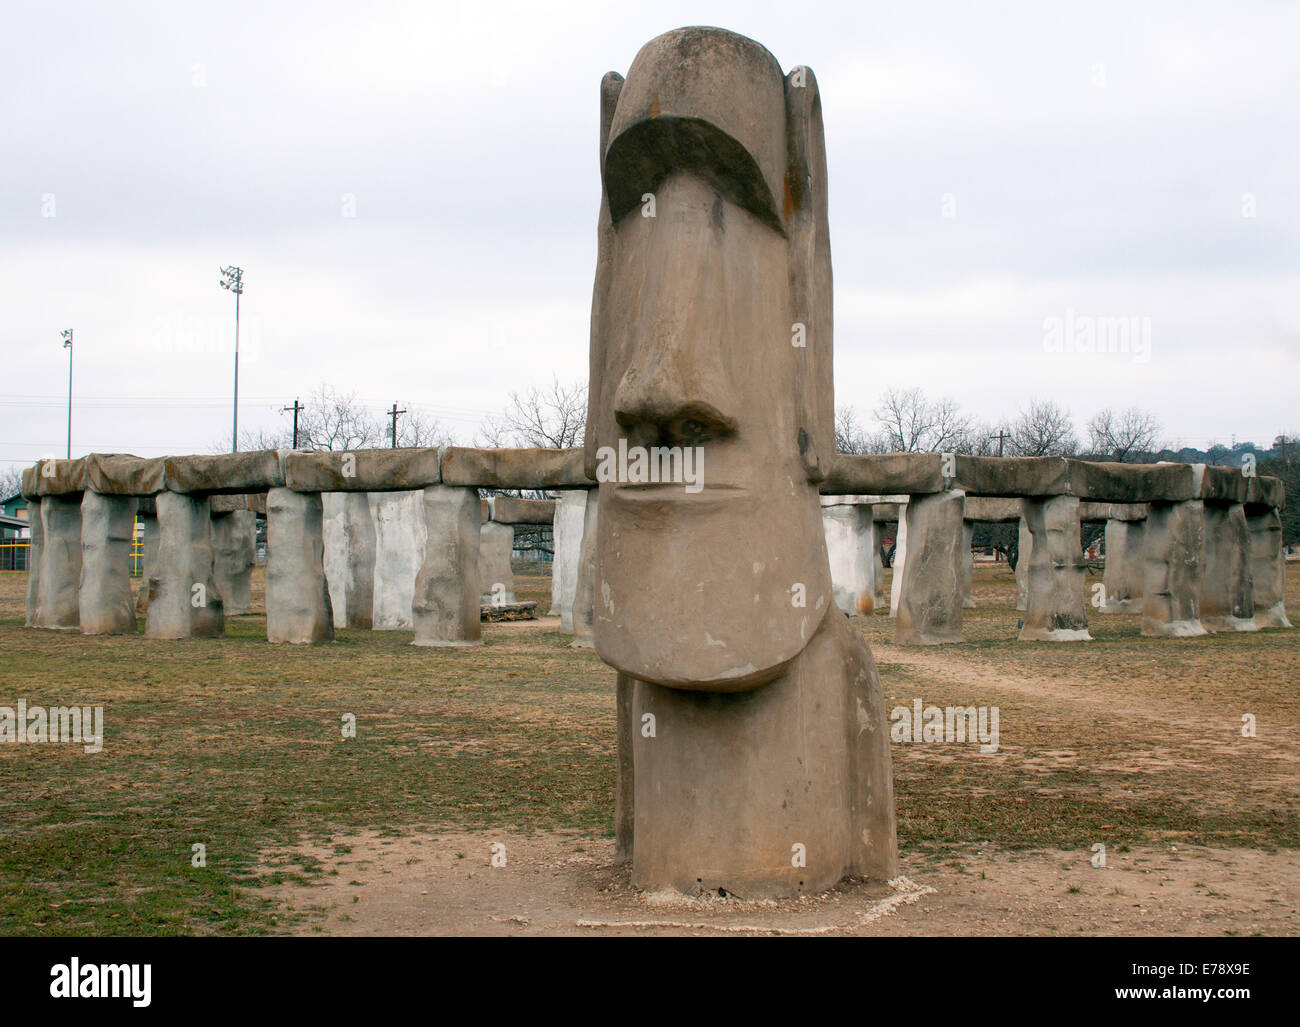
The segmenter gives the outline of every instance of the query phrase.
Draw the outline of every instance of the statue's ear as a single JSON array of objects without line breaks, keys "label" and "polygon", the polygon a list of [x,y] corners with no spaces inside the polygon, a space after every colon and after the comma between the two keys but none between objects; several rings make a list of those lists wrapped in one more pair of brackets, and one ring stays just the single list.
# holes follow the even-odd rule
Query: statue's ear
[{"label": "statue's ear", "polygon": [[834,452],[833,336],[832,279],[829,236],[825,142],[819,90],[811,68],[797,66],[785,79],[787,166],[783,214],[789,240],[789,280],[795,321],[804,325],[803,347],[796,349],[796,399],[798,444],[810,481],[821,481],[828,471]]},{"label": "statue's ear", "polygon": [[600,88],[600,112],[599,157],[602,187],[598,229],[597,264],[593,292],[589,353],[588,406],[584,437],[584,455],[585,473],[592,481],[596,480],[597,452],[600,446],[613,444],[612,437],[614,427],[612,395],[618,385],[617,381],[609,383],[611,401],[607,403],[603,398],[605,358],[605,343],[602,312],[608,290],[612,255],[612,228],[607,191],[604,184],[605,160],[610,130],[624,78],[612,70],[603,77]]}]

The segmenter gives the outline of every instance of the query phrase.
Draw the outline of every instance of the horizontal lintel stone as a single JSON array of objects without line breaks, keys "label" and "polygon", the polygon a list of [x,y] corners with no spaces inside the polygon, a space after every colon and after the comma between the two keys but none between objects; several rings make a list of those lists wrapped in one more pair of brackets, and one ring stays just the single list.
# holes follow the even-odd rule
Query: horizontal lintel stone
[{"label": "horizontal lintel stone", "polygon": [[964,489],[968,497],[1041,497],[1065,494],[1067,490],[1067,469],[1065,459],[1060,457],[1008,457],[974,456],[958,454],[956,458],[956,478],[952,487]]},{"label": "horizontal lintel stone", "polygon": [[60,459],[50,458],[39,460],[33,468],[35,492],[37,496],[67,495],[85,492],[86,457],[71,459]]},{"label": "horizontal lintel stone", "polygon": [[451,486],[532,490],[589,488],[597,484],[586,477],[584,470],[584,451],[578,448],[564,449],[487,449],[463,447],[447,447],[443,452],[441,466],[442,484]]},{"label": "horizontal lintel stone", "polygon": [[163,458],[143,458],[128,454],[105,454],[93,453],[85,457],[85,485],[88,490],[104,495],[137,496],[153,495],[165,490],[165,462]]},{"label": "horizontal lintel stone", "polygon": [[284,487],[284,471],[281,453],[275,449],[224,454],[165,457],[167,492],[211,494],[263,491],[276,487]]},{"label": "horizontal lintel stone", "polygon": [[541,525],[554,523],[555,500],[545,500],[527,499],[505,496],[496,496],[491,501],[491,520],[505,524],[528,524]]},{"label": "horizontal lintel stone", "polygon": [[292,451],[285,458],[285,480],[287,488],[301,492],[351,492],[414,491],[441,484],[441,462],[443,449],[438,447],[413,447],[393,449],[375,449],[348,451]]},{"label": "horizontal lintel stone", "polygon": [[950,486],[942,474],[944,457],[938,453],[837,454],[832,459],[830,471],[819,487],[823,495],[850,494],[888,494],[921,495],[942,492]]}]

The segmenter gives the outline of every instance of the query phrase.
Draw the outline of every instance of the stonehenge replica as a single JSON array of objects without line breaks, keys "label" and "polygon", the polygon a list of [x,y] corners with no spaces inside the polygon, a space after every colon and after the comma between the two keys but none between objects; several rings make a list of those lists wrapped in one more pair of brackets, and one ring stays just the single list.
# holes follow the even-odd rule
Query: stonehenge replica
[{"label": "stonehenge replica", "polygon": [[[511,562],[515,525],[553,526],[551,610],[561,628],[617,672],[617,846],[638,888],[759,898],[821,892],[848,876],[887,881],[898,873],[888,726],[880,680],[854,618],[889,610],[900,645],[959,644],[971,594],[971,535],[980,522],[1017,525],[1019,638],[1023,642],[1088,642],[1088,612],[1140,615],[1142,635],[1175,637],[1286,627],[1280,481],[1225,467],[920,453],[857,455],[835,453],[830,252],[822,105],[811,69],[784,71],[760,43],[721,29],[687,27],[647,42],[624,77],[610,71],[600,83],[600,202],[585,446],[575,449],[490,449],[453,446],[353,451],[269,451],[145,458],[115,453],[42,460],[22,474],[31,522],[27,626],[92,634],[136,634],[164,640],[223,637],[226,617],[247,614],[258,516],[266,517],[266,631],[268,643],[325,644],[343,629],[412,630],[416,647],[472,647],[492,606],[517,603]],[[1098,603],[1089,595],[1079,525],[1105,522],[1105,570]],[[138,518],[143,524],[145,585],[133,602],[128,557]],[[896,539],[890,595],[885,594],[882,548],[890,530]],[[549,492],[555,499],[481,498],[480,490]]]}]

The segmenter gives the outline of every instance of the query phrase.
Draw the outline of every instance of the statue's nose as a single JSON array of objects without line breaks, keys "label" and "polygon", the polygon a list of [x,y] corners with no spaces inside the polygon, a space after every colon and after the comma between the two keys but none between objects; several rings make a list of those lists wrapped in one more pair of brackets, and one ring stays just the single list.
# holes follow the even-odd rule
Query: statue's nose
[{"label": "statue's nose", "polygon": [[738,407],[735,394],[721,363],[722,351],[743,348],[744,341],[727,339],[726,285],[720,241],[708,225],[693,219],[666,220],[650,229],[651,255],[639,299],[643,316],[634,341],[635,351],[613,397],[615,416],[619,424],[631,433],[680,444],[706,441],[736,431]]}]

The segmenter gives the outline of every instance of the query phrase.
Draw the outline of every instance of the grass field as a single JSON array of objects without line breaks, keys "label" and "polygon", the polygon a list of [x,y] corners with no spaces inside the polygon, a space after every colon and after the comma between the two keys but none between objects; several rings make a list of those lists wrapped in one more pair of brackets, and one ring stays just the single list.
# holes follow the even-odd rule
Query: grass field
[{"label": "grass field", "polygon": [[[340,631],[334,644],[314,647],[269,646],[261,615],[228,619],[225,640],[153,641],[140,637],[92,638],[23,628],[24,574],[0,573],[0,705],[102,705],[105,717],[104,751],[87,755],[76,745],[0,745],[0,934],[208,934],[277,932],[297,928],[313,911],[287,908],[272,885],[336,874],[301,848],[347,846],[341,839],[371,829],[396,837],[426,830],[568,831],[600,838],[613,834],[614,763],[613,672],[558,632],[516,625],[484,625],[485,645],[465,651],[412,647],[410,632]],[[965,613],[965,645],[922,649],[893,647],[891,619],[881,615],[856,620],[876,656],[889,708],[921,697],[926,704],[999,706],[1001,750],[987,757],[961,745],[894,745],[900,847],[939,861],[978,842],[1006,850],[1085,847],[1100,837],[1117,848],[1163,841],[1263,850],[1300,848],[1300,702],[1300,631],[1180,639],[1141,639],[1136,616],[1091,616],[1092,644],[1017,643],[1013,578],[1004,565],[976,567],[976,608]],[[516,592],[549,607],[549,580],[520,577]],[[1300,599],[1295,566],[1289,573],[1288,608],[1295,621]],[[357,737],[344,740],[339,727],[348,712],[356,716]],[[1258,738],[1241,737],[1242,714],[1256,717]],[[206,846],[207,867],[190,865],[195,843]]]}]

